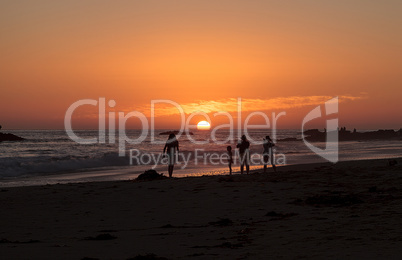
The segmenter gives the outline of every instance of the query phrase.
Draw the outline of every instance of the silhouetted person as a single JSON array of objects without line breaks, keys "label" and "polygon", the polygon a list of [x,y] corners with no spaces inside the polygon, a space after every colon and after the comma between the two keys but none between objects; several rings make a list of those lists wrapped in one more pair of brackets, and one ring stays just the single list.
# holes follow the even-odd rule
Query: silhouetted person
[{"label": "silhouetted person", "polygon": [[230,175],[232,175],[232,165],[233,161],[232,152],[232,148],[231,146],[227,146],[228,158],[228,166],[230,171]]},{"label": "silhouetted person", "polygon": [[167,151],[166,153],[168,157],[168,169],[169,177],[172,177],[174,166],[175,161],[176,157],[176,149],[178,153],[179,151],[179,144],[176,138],[175,134],[171,133],[169,136],[167,141],[164,147],[163,152],[164,154],[166,150]]},{"label": "silhouetted person", "polygon": [[246,165],[246,170],[247,174],[249,174],[249,170],[250,154],[249,150],[250,144],[245,135],[244,135],[241,137],[241,141],[237,144],[237,148],[239,148],[240,162],[240,166],[241,174],[243,174],[244,169],[244,165]]},{"label": "silhouetted person", "polygon": [[270,160],[274,172],[276,172],[276,167],[274,163],[274,159],[273,148],[275,145],[272,140],[269,136],[266,136],[265,140],[264,138],[263,141],[263,152],[264,168],[264,172],[265,174],[267,168],[267,164]]}]

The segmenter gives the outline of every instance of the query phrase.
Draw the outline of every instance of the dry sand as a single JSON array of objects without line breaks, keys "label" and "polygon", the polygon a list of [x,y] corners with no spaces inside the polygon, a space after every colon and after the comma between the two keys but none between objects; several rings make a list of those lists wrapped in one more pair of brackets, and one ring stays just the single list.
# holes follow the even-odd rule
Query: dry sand
[{"label": "dry sand", "polygon": [[389,166],[387,160],[354,161],[335,164],[318,164],[281,167],[278,173],[255,173],[248,175],[193,177],[143,182],[128,181],[87,183],[7,188],[1,189],[0,196],[1,205],[0,259],[81,259],[85,257],[103,259],[126,259],[151,254],[169,259],[256,259],[279,258],[402,258],[402,159],[397,159],[398,165]]}]

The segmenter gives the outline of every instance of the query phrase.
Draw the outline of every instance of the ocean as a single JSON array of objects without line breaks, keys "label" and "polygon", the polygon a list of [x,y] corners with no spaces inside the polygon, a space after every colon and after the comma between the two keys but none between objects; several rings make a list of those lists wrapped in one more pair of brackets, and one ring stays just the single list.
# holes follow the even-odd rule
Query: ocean
[{"label": "ocean", "polygon": [[[0,187],[11,186],[37,185],[61,183],[133,179],[146,170],[152,168],[167,175],[167,168],[161,155],[167,135],[158,135],[167,130],[155,130],[155,141],[160,143],[153,143],[149,135],[139,144],[126,144],[125,156],[119,156],[119,143],[117,138],[114,143],[109,143],[106,137],[106,143],[84,144],[79,144],[71,140],[64,130],[5,130],[27,140],[19,142],[0,142]],[[226,148],[229,144],[234,149],[238,140],[238,131],[221,130],[215,134],[217,143],[211,141],[211,131],[193,131],[194,135],[189,137],[204,144],[195,143],[184,135],[179,138],[180,154],[173,176],[177,177],[196,176],[207,174],[228,174],[228,168],[225,160]],[[339,143],[339,161],[365,159],[374,159],[402,157],[402,143],[397,141],[372,140],[374,141],[351,141]],[[313,152],[301,141],[283,141],[277,143],[275,147],[276,163],[289,165],[310,163],[325,162],[325,160]],[[255,162],[251,169],[261,167],[261,154],[263,150],[261,144],[252,144],[250,148],[251,154],[254,154]],[[300,130],[276,130],[277,139],[292,138],[301,138]],[[267,135],[273,135],[269,130],[255,130],[249,130],[249,136],[256,141],[261,141]],[[80,130],[75,133],[82,138],[93,138],[99,135],[98,130]],[[136,138],[141,134],[141,130],[127,130],[126,133],[129,138]],[[240,166],[234,161],[233,170],[238,171]],[[324,148],[326,143],[313,143],[318,147]]]}]

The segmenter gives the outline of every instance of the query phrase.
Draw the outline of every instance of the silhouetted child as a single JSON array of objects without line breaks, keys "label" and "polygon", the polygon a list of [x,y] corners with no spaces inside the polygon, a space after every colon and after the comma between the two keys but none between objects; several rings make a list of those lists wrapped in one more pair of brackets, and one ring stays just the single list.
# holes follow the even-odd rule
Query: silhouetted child
[{"label": "silhouetted child", "polygon": [[227,146],[228,158],[228,164],[230,172],[230,175],[232,175],[232,167],[231,167],[233,162],[232,151],[232,150],[231,146]]}]

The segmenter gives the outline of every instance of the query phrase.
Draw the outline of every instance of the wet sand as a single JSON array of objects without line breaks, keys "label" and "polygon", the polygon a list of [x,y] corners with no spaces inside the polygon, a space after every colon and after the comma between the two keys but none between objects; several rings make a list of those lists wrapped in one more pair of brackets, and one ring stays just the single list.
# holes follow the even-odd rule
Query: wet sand
[{"label": "wet sand", "polygon": [[390,166],[387,160],[372,160],[302,165],[280,167],[277,174],[270,169],[265,175],[258,170],[249,175],[189,177],[142,182],[126,181],[82,183],[24,187],[2,188],[0,194],[1,207],[0,218],[0,258],[5,259],[81,259],[85,258],[110,259],[127,259],[152,254],[163,259],[256,259],[279,258],[401,258],[402,251],[402,159],[398,158],[398,165]]}]

